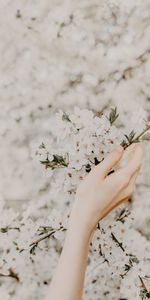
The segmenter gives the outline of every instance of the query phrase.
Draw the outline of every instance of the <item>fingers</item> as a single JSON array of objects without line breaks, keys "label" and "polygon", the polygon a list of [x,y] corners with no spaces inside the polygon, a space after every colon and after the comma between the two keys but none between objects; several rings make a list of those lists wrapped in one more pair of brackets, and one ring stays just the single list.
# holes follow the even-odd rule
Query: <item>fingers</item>
[{"label": "fingers", "polygon": [[109,211],[111,211],[116,207],[130,199],[130,198],[132,195],[134,189],[134,185],[139,172],[140,171],[136,171],[134,175],[132,177],[129,183],[129,185],[115,196],[113,201],[111,203],[109,207]]},{"label": "fingers", "polygon": [[132,147],[130,147],[131,151],[129,157],[129,158],[126,165],[124,169],[125,171],[129,175],[130,179],[134,173],[138,170],[140,169],[142,163],[143,151],[142,147],[139,143],[138,145],[132,145]]},{"label": "fingers", "polygon": [[135,173],[139,171],[140,168],[142,163],[142,159],[143,153],[141,145],[140,145],[135,144],[130,146],[128,152],[129,152],[128,159],[128,160],[124,168],[122,168],[117,171],[109,176],[105,179],[107,185],[109,182],[110,186],[110,189],[115,192],[115,188],[116,189],[116,193],[120,191],[128,185],[132,177]]},{"label": "fingers", "polygon": [[111,169],[121,160],[124,151],[122,146],[117,146],[111,153],[107,155],[105,159],[98,165],[92,169],[91,174],[92,175],[94,175],[98,177],[98,179],[101,178],[105,178]]},{"label": "fingers", "polygon": [[119,193],[118,196],[115,197],[115,201],[112,204],[112,206],[116,206],[115,207],[124,202],[130,198],[133,192],[136,179],[139,173],[139,171],[136,171],[136,172],[132,177],[130,181],[128,186]]}]

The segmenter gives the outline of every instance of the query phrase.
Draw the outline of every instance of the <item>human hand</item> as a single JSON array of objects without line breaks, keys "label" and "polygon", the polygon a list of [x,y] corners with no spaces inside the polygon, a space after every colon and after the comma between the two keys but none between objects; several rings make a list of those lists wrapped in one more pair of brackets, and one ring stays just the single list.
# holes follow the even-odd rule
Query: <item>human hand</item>
[{"label": "human hand", "polygon": [[77,224],[83,225],[85,229],[86,228],[92,232],[95,228],[98,222],[108,214],[111,210],[119,205],[123,202],[129,199],[133,191],[136,178],[139,172],[142,162],[143,151],[142,150],[142,146],[138,144],[133,144],[125,151],[128,151],[128,156],[126,164],[124,167],[119,169],[112,174],[108,175],[112,168],[116,166],[121,160],[123,156],[124,150],[121,146],[117,146],[99,165],[95,166],[87,176],[82,181],[77,189],[76,196],[73,208],[71,215],[71,221],[76,219]]}]

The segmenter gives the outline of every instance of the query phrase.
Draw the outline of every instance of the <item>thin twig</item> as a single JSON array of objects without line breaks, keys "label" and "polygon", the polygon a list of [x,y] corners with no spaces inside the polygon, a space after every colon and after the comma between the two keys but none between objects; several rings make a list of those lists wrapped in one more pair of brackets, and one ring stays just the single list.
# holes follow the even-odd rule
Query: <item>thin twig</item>
[{"label": "thin twig", "polygon": [[122,250],[124,252],[125,252],[125,248],[124,250],[122,243],[118,241],[118,240],[112,232],[111,231],[111,236],[112,238],[115,242]]},{"label": "thin twig", "polygon": [[124,149],[128,148],[131,144],[136,143],[141,141],[139,139],[150,129],[150,125],[148,124],[147,124],[144,130],[136,137],[130,142],[132,143],[125,143],[123,146]]},{"label": "thin twig", "polygon": [[0,273],[0,277],[10,277],[16,279],[19,283],[20,280],[18,274],[14,272],[12,268],[10,268],[8,269],[9,273],[7,274]]},{"label": "thin twig", "polygon": [[31,243],[29,246],[31,247],[35,245],[38,245],[41,241],[46,239],[47,238],[48,238],[54,234],[55,232],[59,231],[63,231],[67,230],[63,227],[60,227],[60,228],[49,232],[39,238]]},{"label": "thin twig", "polygon": [[[150,128],[150,125],[147,124],[145,128],[135,139],[135,140],[139,140],[141,136],[142,137]],[[134,140],[133,139],[133,141],[134,141]]]},{"label": "thin twig", "polygon": [[54,230],[46,234],[40,238],[32,242],[29,246],[32,247],[33,245],[37,245],[43,240],[47,238],[48,238],[58,230]]}]

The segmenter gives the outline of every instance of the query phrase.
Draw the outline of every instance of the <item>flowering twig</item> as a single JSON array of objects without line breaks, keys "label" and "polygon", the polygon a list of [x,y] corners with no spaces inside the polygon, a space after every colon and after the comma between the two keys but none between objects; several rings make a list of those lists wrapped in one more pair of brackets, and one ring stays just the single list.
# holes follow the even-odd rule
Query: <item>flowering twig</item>
[{"label": "flowering twig", "polygon": [[[144,141],[144,137],[146,133],[150,130],[150,124],[146,124],[145,128],[143,130],[139,135],[135,136],[136,134],[132,129],[131,134],[130,132],[129,136],[125,135],[126,139],[126,142],[124,139],[123,142],[121,144],[123,147],[125,149],[131,145],[131,144],[141,142],[140,138],[141,140],[142,136]],[[149,138],[147,137],[145,137],[145,140],[150,140],[150,136]]]},{"label": "flowering twig", "polygon": [[59,231],[63,231],[67,230],[65,228],[61,226],[60,228],[55,230],[51,230],[51,231],[44,234],[39,238],[31,243],[29,246],[31,247],[30,249],[30,253],[33,254],[35,254],[35,250],[39,243],[44,240],[50,237],[55,233]]},{"label": "flowering twig", "polygon": [[128,257],[129,255],[129,260],[127,264],[125,264],[124,269],[125,273],[124,271],[124,274],[120,274],[120,277],[123,279],[131,269],[134,265],[134,263],[138,264],[139,262],[138,258],[134,255],[130,254],[126,254]]},{"label": "flowering twig", "polygon": [[8,269],[9,273],[7,274],[0,273],[0,277],[10,277],[16,279],[16,281],[20,282],[18,281],[20,281],[19,277],[17,273],[13,271],[13,270],[11,267]]}]

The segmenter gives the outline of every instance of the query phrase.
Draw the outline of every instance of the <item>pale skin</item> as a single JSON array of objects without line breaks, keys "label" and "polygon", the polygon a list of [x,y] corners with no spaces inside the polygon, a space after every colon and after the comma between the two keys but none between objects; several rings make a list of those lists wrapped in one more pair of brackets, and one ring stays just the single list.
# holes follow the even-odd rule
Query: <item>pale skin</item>
[{"label": "pale skin", "polygon": [[133,144],[127,149],[128,153],[128,158],[125,166],[121,168],[109,175],[108,174],[121,160],[124,152],[123,148],[120,146],[115,147],[113,151],[98,165],[94,167],[91,171],[83,180],[77,189],[76,195],[72,210],[70,217],[69,227],[67,231],[66,237],[61,255],[56,269],[47,294],[45,300],[81,300],[83,292],[85,274],[89,247],[90,243],[98,222],[102,219],[111,211],[116,207],[131,197],[134,187],[136,178],[139,172],[142,162],[143,151],[141,145],[137,144]]}]

